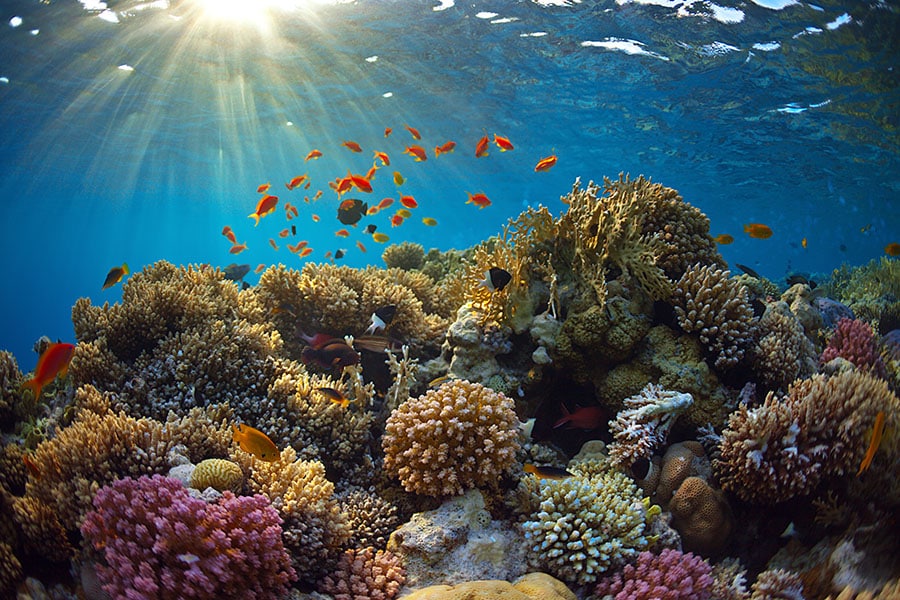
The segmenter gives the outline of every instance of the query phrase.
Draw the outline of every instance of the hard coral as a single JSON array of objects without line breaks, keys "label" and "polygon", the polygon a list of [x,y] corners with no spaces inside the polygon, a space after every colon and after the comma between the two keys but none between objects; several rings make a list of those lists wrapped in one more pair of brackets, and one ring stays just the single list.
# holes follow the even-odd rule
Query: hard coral
[{"label": "hard coral", "polygon": [[759,340],[754,350],[756,370],[760,377],[761,383],[769,389],[784,389],[798,377],[808,377],[815,371],[814,350],[812,344],[806,336],[803,327],[786,302],[781,301],[768,304],[765,312],[759,322]]},{"label": "hard coral", "polygon": [[698,477],[692,476],[684,479],[669,502],[669,509],[673,515],[672,525],[681,535],[684,548],[705,555],[714,555],[723,549],[726,545],[733,527],[733,520],[730,508],[723,494],[709,486],[706,481]]},{"label": "hard coral", "polygon": [[531,554],[529,561],[565,581],[583,584],[593,583],[601,573],[625,564],[650,544],[644,533],[647,522],[646,510],[637,488],[628,477],[618,472],[609,471],[592,477],[574,476],[563,480],[542,482],[537,491],[540,498],[539,507],[523,525]]},{"label": "hard coral", "polygon": [[111,597],[156,600],[191,598],[271,598],[286,594],[289,585],[296,577],[281,539],[280,518],[264,496],[237,497],[226,491],[220,503],[212,504],[191,497],[179,481],[157,475],[136,479],[123,479],[99,490],[81,528],[86,544],[104,560],[95,567],[103,588]]},{"label": "hard coral", "polygon": [[615,464],[629,465],[641,458],[649,458],[654,450],[665,443],[668,433],[677,417],[693,403],[692,395],[667,390],[650,383],[638,394],[624,400],[624,408],[617,413],[616,419],[609,421],[610,433],[616,438],[609,448],[609,454]]},{"label": "hard coral", "polygon": [[386,247],[381,257],[388,268],[394,268],[406,270],[420,269],[424,263],[425,255],[424,247],[420,244],[409,242],[403,242],[399,244],[392,244]]},{"label": "hard coral", "polygon": [[883,374],[884,366],[881,361],[874,331],[865,321],[843,318],[838,321],[835,330],[821,356],[821,362],[825,363],[838,357],[848,360],[861,369],[872,370],[877,374]]},{"label": "hard coral", "polygon": [[756,321],[745,289],[729,277],[729,271],[703,265],[695,265],[686,271],[676,285],[673,295],[673,301],[679,324],[687,333],[697,333],[713,358],[716,368],[723,369],[733,367],[742,359],[756,332]]},{"label": "hard coral", "polygon": [[342,513],[346,516],[351,535],[348,541],[353,547],[364,548],[370,546],[380,549],[384,548],[390,535],[401,523],[397,507],[372,491],[360,490],[352,490],[338,496]]},{"label": "hard coral", "polygon": [[472,487],[494,485],[499,477],[515,463],[515,455],[519,448],[517,419],[512,400],[481,385],[463,380],[451,380],[417,398],[408,400],[392,413],[388,419],[382,443],[385,454],[384,469],[398,477],[407,491],[434,496],[456,495]]},{"label": "hard coral", "polygon": [[223,459],[206,459],[197,464],[191,475],[190,486],[201,491],[209,487],[221,492],[228,490],[238,494],[243,486],[244,475],[240,466],[231,461]]},{"label": "hard coral", "polygon": [[368,547],[360,550],[346,550],[341,556],[335,569],[319,583],[320,590],[330,595],[336,600],[356,600],[363,598],[374,600],[391,600],[397,595],[405,580],[405,573],[399,558],[391,552]]},{"label": "hard coral", "polygon": [[599,581],[595,589],[595,594],[602,596],[610,596],[618,600],[705,600],[710,598],[713,579],[711,575],[712,567],[703,559],[690,553],[686,554],[674,549],[664,549],[658,555],[648,551],[640,552],[635,563],[626,565],[622,570],[605,577]]},{"label": "hard coral", "polygon": [[789,387],[787,396],[780,398],[770,391],[762,406],[750,409],[743,405],[731,415],[720,444],[720,457],[713,463],[724,487],[746,501],[762,503],[776,503],[811,492],[824,478],[855,472],[866,451],[877,413],[883,412],[888,426],[896,426],[900,408],[900,402],[884,381],[860,371],[846,371],[830,377],[816,375],[809,379],[799,380]]}]

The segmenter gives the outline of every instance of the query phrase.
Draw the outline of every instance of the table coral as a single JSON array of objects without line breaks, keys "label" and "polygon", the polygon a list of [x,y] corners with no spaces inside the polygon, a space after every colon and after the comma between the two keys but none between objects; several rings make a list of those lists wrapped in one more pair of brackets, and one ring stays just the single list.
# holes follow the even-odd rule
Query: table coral
[{"label": "table coral", "polygon": [[514,465],[519,447],[518,422],[512,400],[479,384],[463,380],[451,380],[417,398],[406,401],[389,416],[382,442],[384,453],[384,469],[399,478],[407,491],[434,496],[456,495],[472,487],[495,485],[499,477]]},{"label": "table coral", "polygon": [[629,465],[641,458],[649,458],[654,449],[664,444],[675,419],[694,402],[690,394],[666,390],[651,383],[639,393],[624,400],[624,408],[618,412],[615,419],[609,422],[610,432],[615,439],[608,449],[613,462],[620,465]]},{"label": "table coral", "polygon": [[635,563],[624,566],[621,570],[601,579],[595,589],[595,594],[602,597],[613,597],[617,600],[708,600],[711,596],[710,590],[713,583],[712,568],[705,560],[693,554],[671,549],[664,549],[658,554],[646,551],[640,553]]},{"label": "table coral", "polygon": [[673,302],[679,324],[687,333],[697,333],[712,357],[716,368],[727,369],[737,365],[752,342],[756,333],[756,321],[745,288],[729,277],[729,271],[698,264],[688,269],[677,283],[673,295]]},{"label": "table coral", "polygon": [[590,478],[576,476],[557,481],[543,481],[539,487],[540,503],[538,508],[523,525],[530,552],[529,559],[533,565],[545,569],[562,580],[583,585],[594,582],[602,572],[616,568],[630,561],[650,544],[644,533],[647,522],[647,513],[636,485],[626,476],[613,470]]},{"label": "table coral", "polygon": [[786,396],[780,397],[770,391],[761,407],[749,408],[742,405],[730,417],[719,447],[721,456],[713,463],[724,489],[735,493],[743,500],[760,503],[776,503],[810,492],[825,478],[855,472],[867,449],[877,412],[884,412],[888,427],[896,426],[900,408],[900,401],[889,389],[887,383],[867,373],[856,371],[845,371],[830,377],[815,374],[811,379],[799,380],[790,386]]},{"label": "table coral", "polygon": [[341,556],[334,570],[318,583],[321,591],[330,595],[336,600],[354,600],[362,598],[373,600],[390,600],[396,597],[405,580],[405,572],[399,558],[391,552],[369,547],[357,550],[346,550]]},{"label": "table coral", "polygon": [[220,502],[212,504],[191,497],[178,480],[157,476],[135,479],[123,479],[99,490],[81,528],[87,546],[103,558],[95,567],[103,589],[113,597],[155,600],[190,598],[271,598],[286,594],[289,585],[296,577],[282,543],[280,519],[265,497],[260,495],[236,497],[227,490]]}]

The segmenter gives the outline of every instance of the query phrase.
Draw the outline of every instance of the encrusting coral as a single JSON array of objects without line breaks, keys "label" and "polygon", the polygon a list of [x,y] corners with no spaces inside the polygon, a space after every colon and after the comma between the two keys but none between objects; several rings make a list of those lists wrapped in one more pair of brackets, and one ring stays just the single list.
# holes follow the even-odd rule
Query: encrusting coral
[{"label": "encrusting coral", "polygon": [[608,449],[615,465],[630,465],[641,458],[649,458],[655,449],[665,444],[669,432],[677,417],[693,403],[693,398],[688,394],[667,390],[650,383],[640,393],[624,400],[624,408],[618,412],[615,419],[609,422],[610,432],[615,439]]},{"label": "encrusting coral", "polygon": [[479,384],[461,380],[451,380],[417,398],[407,400],[389,416],[382,442],[385,471],[398,477],[407,491],[433,496],[456,495],[470,488],[496,485],[499,477],[514,465],[519,447],[518,422],[511,399]]},{"label": "encrusting coral", "polygon": [[336,600],[356,600],[362,598],[373,600],[392,600],[398,593],[405,580],[405,573],[399,558],[391,552],[369,547],[357,550],[346,550],[341,556],[334,570],[318,583],[321,591],[330,595]]}]

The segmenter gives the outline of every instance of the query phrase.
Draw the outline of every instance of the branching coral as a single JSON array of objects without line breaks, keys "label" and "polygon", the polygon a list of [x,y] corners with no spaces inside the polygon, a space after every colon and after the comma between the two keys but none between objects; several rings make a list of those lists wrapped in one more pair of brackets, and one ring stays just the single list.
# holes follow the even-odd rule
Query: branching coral
[{"label": "branching coral", "polygon": [[237,497],[226,491],[220,503],[212,504],[191,497],[178,480],[158,476],[123,479],[99,490],[81,528],[87,545],[102,556],[103,562],[95,567],[103,589],[112,597],[155,600],[190,598],[271,598],[284,595],[295,576],[281,540],[280,518],[264,496]]},{"label": "branching coral", "polygon": [[679,324],[687,333],[697,333],[714,360],[716,368],[723,369],[733,367],[743,358],[745,350],[751,345],[756,331],[756,321],[745,288],[729,277],[730,272],[705,265],[695,265],[688,269],[676,285],[673,295],[673,301]]},{"label": "branching coral", "polygon": [[595,589],[595,594],[602,596],[613,596],[618,600],[702,600],[710,598],[710,591],[713,583],[712,568],[705,560],[690,553],[686,554],[674,549],[663,549],[658,555],[645,550],[639,554],[635,563],[626,565],[622,570],[601,579]]},{"label": "branching coral", "polygon": [[382,444],[385,455],[384,469],[399,478],[407,491],[434,496],[456,495],[472,487],[495,485],[498,478],[515,463],[515,455],[519,448],[517,419],[512,400],[481,385],[463,380],[451,380],[417,398],[408,400],[392,413],[387,422]]},{"label": "branching coral", "polygon": [[826,477],[855,472],[866,451],[877,413],[883,412],[889,426],[897,426],[900,402],[884,381],[862,372],[846,371],[830,377],[816,375],[809,379],[799,380],[789,387],[787,396],[780,398],[770,391],[762,406],[750,409],[743,405],[730,416],[728,426],[722,434],[719,457],[714,465],[724,488],[735,493],[744,500],[762,503],[776,503],[810,492]]},{"label": "branching coral", "polygon": [[531,554],[529,559],[535,566],[545,569],[562,580],[583,584],[593,583],[600,574],[629,562],[648,546],[649,540],[644,534],[648,515],[638,489],[628,477],[618,472],[609,471],[589,478],[577,476],[558,481],[546,481],[541,483],[537,491],[540,498],[539,507],[523,525]]},{"label": "branching coral", "polygon": [[386,247],[381,257],[388,268],[394,268],[406,270],[420,269],[424,263],[425,255],[424,247],[420,244],[409,242],[403,242],[399,244],[392,244]]},{"label": "branching coral", "polygon": [[875,334],[871,327],[865,321],[843,318],[838,321],[835,330],[821,356],[821,362],[825,363],[838,357],[848,360],[861,369],[872,370],[877,374],[884,374],[884,367],[880,357]]},{"label": "branching coral", "polygon": [[814,350],[812,344],[806,336],[803,327],[785,302],[779,301],[767,305],[766,310],[759,322],[759,340],[753,352],[758,373],[762,383],[770,390],[784,389],[798,377],[808,377],[815,371]]},{"label": "branching coral", "polygon": [[400,519],[397,507],[372,491],[358,490],[351,490],[338,496],[341,511],[346,517],[351,536],[348,542],[352,547],[363,548],[370,546],[380,549],[384,548],[390,535],[400,524]]},{"label": "branching coral", "polygon": [[341,556],[334,571],[325,577],[319,584],[320,589],[337,600],[356,600],[363,598],[374,600],[391,600],[397,595],[405,580],[405,574],[399,557],[388,551],[379,550],[370,547],[357,550],[347,550]]},{"label": "branching coral", "polygon": [[625,399],[623,410],[618,412],[615,419],[609,422],[610,432],[616,440],[609,446],[609,454],[615,464],[629,465],[641,458],[649,458],[654,450],[664,444],[669,432],[677,417],[694,402],[690,394],[666,390],[650,383],[638,394]]}]

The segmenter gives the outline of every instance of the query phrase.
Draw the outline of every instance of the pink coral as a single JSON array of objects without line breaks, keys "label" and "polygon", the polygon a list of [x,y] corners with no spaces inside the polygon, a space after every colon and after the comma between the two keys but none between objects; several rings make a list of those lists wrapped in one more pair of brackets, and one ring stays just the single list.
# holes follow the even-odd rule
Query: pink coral
[{"label": "pink coral", "polygon": [[710,598],[713,579],[711,575],[712,567],[703,559],[691,553],[686,554],[674,549],[665,549],[657,555],[647,551],[641,552],[635,564],[626,565],[622,570],[599,581],[595,589],[596,596],[612,596],[617,600],[705,600]]},{"label": "pink coral", "polygon": [[113,598],[160,600],[191,598],[271,598],[285,595],[289,585],[296,577],[282,543],[280,518],[265,496],[237,497],[226,490],[220,503],[210,504],[192,497],[178,480],[157,475],[136,479],[123,479],[99,490],[81,528],[85,540],[103,559],[96,567],[101,586]]},{"label": "pink coral", "polygon": [[321,581],[319,586],[322,591],[332,596],[337,600],[351,600],[363,598],[374,600],[390,600],[396,596],[405,581],[405,571],[398,556],[389,551],[377,551],[372,547],[358,550],[347,550],[341,557],[335,570]]},{"label": "pink coral", "polygon": [[884,367],[881,363],[874,332],[866,322],[856,319],[845,318],[839,320],[834,332],[821,356],[821,362],[825,363],[838,357],[844,358],[858,367],[865,370],[873,369],[877,374],[883,372]]}]

